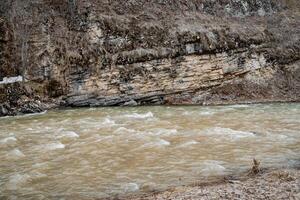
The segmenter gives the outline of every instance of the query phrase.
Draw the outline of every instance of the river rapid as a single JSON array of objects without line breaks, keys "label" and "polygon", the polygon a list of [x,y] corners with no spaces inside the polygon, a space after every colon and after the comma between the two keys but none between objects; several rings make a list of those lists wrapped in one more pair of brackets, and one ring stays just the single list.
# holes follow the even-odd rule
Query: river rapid
[{"label": "river rapid", "polygon": [[150,107],[134,107],[88,108],[50,111],[42,114],[0,118],[0,198],[19,199],[88,199],[165,189],[169,187],[207,180],[213,177],[242,172],[250,168],[253,157],[260,160],[263,167],[273,167],[277,168],[299,166],[300,154],[300,104],[265,104],[204,107],[196,106],[188,106],[168,107],[164,106]]}]

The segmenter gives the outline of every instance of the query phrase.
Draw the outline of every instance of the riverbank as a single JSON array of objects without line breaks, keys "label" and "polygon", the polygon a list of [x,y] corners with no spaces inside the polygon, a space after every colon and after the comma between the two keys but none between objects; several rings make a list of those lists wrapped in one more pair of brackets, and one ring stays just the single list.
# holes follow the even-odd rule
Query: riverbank
[{"label": "riverbank", "polygon": [[241,177],[232,179],[228,177],[213,183],[201,183],[189,186],[176,187],[163,192],[149,194],[141,196],[121,198],[121,199],[142,200],[161,200],[168,199],[173,200],[178,199],[182,200],[201,199],[296,199],[300,199],[300,169],[290,169],[280,170],[276,170],[267,170],[252,176],[241,176]]},{"label": "riverbank", "polygon": [[61,110],[81,108],[86,108],[91,107],[89,108],[120,107],[130,107],[165,106],[203,106],[201,107],[210,106],[227,106],[242,105],[275,104],[300,103],[300,100],[288,99],[279,99],[251,101],[232,101],[230,102],[226,101],[212,102],[204,104],[177,104],[147,105],[127,105],[105,106],[91,106],[73,107],[66,105],[63,101],[59,100],[54,100],[54,99],[46,101],[40,101],[39,99],[35,100],[31,100],[28,98],[24,98],[26,100],[18,101],[17,106],[12,106],[8,103],[0,104],[0,118],[10,116],[17,116],[29,114],[37,114],[42,113],[53,110]]}]

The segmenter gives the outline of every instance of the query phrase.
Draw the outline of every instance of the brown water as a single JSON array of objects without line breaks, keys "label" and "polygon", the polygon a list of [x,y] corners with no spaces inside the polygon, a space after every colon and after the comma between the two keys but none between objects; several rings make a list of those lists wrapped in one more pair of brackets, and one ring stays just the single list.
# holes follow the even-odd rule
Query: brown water
[{"label": "brown water", "polygon": [[300,158],[300,104],[272,104],[268,105],[248,105],[205,107],[148,107],[126,108],[99,108],[53,111],[40,115],[0,118],[0,199],[7,197],[21,199],[86,199],[97,198],[133,192],[143,192],[155,189],[164,189],[170,186],[187,184],[215,176],[238,172],[248,169],[254,157],[262,161],[263,167],[287,167],[296,165]]}]

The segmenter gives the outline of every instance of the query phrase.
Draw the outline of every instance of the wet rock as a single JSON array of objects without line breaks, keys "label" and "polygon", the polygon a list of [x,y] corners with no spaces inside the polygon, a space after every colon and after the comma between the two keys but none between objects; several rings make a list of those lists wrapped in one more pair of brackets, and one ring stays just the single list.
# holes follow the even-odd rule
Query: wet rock
[{"label": "wet rock", "polygon": [[136,106],[139,104],[134,100],[133,99],[129,101],[124,103],[123,106]]},{"label": "wet rock", "polygon": [[38,113],[44,111],[43,107],[44,106],[39,103],[35,102],[27,102],[23,104],[22,104],[19,110],[20,112],[25,114],[34,113]]},{"label": "wet rock", "polygon": [[8,110],[7,109],[4,105],[0,105],[0,116],[4,116],[8,114]]}]

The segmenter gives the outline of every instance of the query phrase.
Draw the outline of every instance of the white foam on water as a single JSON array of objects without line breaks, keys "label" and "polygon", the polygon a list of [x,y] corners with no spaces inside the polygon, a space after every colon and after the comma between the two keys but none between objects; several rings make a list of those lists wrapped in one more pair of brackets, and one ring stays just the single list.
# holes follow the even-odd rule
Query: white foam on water
[{"label": "white foam on water", "polygon": [[287,144],[287,143],[291,144],[297,142],[297,139],[292,136],[286,135],[282,132],[281,134],[269,132],[267,132],[266,137],[269,140],[280,143],[283,141]]},{"label": "white foam on water", "polygon": [[162,139],[158,139],[158,140],[151,142],[145,144],[141,146],[142,148],[153,147],[160,147],[169,146],[171,143],[169,141]]},{"label": "white foam on water", "polygon": [[[88,126],[88,127],[96,125],[99,126],[104,126],[102,125],[103,123],[104,122],[98,123],[100,122],[96,119],[91,118],[87,117],[89,118],[81,118],[76,120],[72,120],[71,123],[78,125],[80,126],[84,126],[84,127]],[[62,123],[62,125],[66,123],[70,123],[70,122],[67,121],[67,122]]]},{"label": "white foam on water", "polygon": [[47,110],[42,112],[37,113],[23,114],[25,115],[12,116],[10,117],[20,118],[24,118],[28,117],[35,116],[43,115],[47,113]]},{"label": "white foam on water", "polygon": [[244,138],[255,137],[255,134],[251,132],[239,131],[228,128],[216,127],[212,128],[210,128],[205,130],[204,133],[206,135],[213,136],[217,136],[222,138],[222,139],[226,138],[224,139],[240,139]]},{"label": "white foam on water", "polygon": [[153,118],[154,116],[152,112],[148,112],[144,114],[142,114],[136,113],[124,115],[124,117],[131,118],[142,119],[149,118]]},{"label": "white foam on water", "polygon": [[103,136],[96,135],[95,137],[96,137],[94,141],[92,142],[94,143],[103,142],[104,141],[109,142],[107,141],[111,142],[113,142],[111,141],[115,138],[114,137],[113,135]]},{"label": "white foam on water", "polygon": [[171,143],[169,141],[162,139],[160,139],[156,144],[160,146],[169,146]]},{"label": "white foam on water", "polygon": [[38,180],[39,179],[43,179],[49,177],[47,175],[39,172],[34,171],[30,173],[30,175],[31,179]]},{"label": "white foam on water", "polygon": [[276,137],[276,139],[283,140],[283,139],[287,139],[288,137],[288,136],[280,134],[275,134],[277,135],[274,134],[269,137]]},{"label": "white foam on water", "polygon": [[281,119],[281,122],[285,123],[294,124],[298,124],[299,123],[299,119]]},{"label": "white foam on water", "polygon": [[45,111],[37,113],[26,114],[25,116],[30,116],[43,115],[47,113],[48,112],[46,109]]},{"label": "white foam on water", "polygon": [[105,118],[103,122],[101,123],[104,125],[115,125],[116,124],[115,121],[109,118]]},{"label": "white foam on water", "polygon": [[65,138],[63,137],[70,138],[78,138],[79,136],[76,132],[72,131],[66,131],[62,132],[59,136],[56,137],[59,138]]},{"label": "white foam on water", "polygon": [[133,129],[129,129],[124,127],[121,127],[119,128],[113,132],[117,134],[128,133],[134,133],[137,131]]},{"label": "white foam on water", "polygon": [[41,168],[46,167],[49,165],[45,162],[43,163],[36,163],[31,166],[34,168]]},{"label": "white foam on water", "polygon": [[[155,191],[157,188],[158,190],[157,185],[157,184],[153,182],[147,182],[143,183],[143,184],[141,188],[141,190],[146,191],[150,191],[148,192]],[[148,178],[151,179],[152,179],[152,176],[151,175],[147,175]]]},{"label": "white foam on water", "polygon": [[40,148],[47,150],[50,150],[63,149],[65,148],[65,145],[59,142],[55,142],[57,143],[50,143],[45,145],[41,145]]},{"label": "white foam on water", "polygon": [[204,169],[201,170],[201,173],[203,173],[203,175],[212,175],[210,174],[217,175],[224,174],[224,171],[227,169],[223,166],[222,166],[220,161],[208,160],[201,164],[204,166]]},{"label": "white foam on water", "polygon": [[188,141],[179,145],[179,147],[187,147],[200,143],[194,140],[190,140],[192,141]]},{"label": "white foam on water", "polygon": [[151,131],[149,133],[152,135],[162,135],[166,136],[173,135],[178,133],[177,129],[171,129],[158,128],[156,129],[149,130]]},{"label": "white foam on water", "polygon": [[236,105],[232,105],[228,107],[235,108],[247,108],[251,106],[244,104],[238,104]]},{"label": "white foam on water", "polygon": [[227,112],[231,111],[229,112],[236,110],[234,109],[236,108],[227,106],[225,107],[220,107],[222,108],[216,107],[217,109],[214,110],[215,113],[222,113]]},{"label": "white foam on water", "polygon": [[0,144],[14,144],[18,141],[17,140],[15,137],[11,136],[6,138],[5,138],[1,140],[0,139]]},{"label": "white foam on water", "polygon": [[8,181],[6,185],[7,189],[12,190],[16,190],[21,187],[25,185],[28,181],[29,179],[30,181],[30,176],[27,174],[17,174],[10,176]]},{"label": "white foam on water", "polygon": [[53,129],[53,127],[46,126],[42,128],[44,129],[42,130],[48,130],[49,131]]},{"label": "white foam on water", "polygon": [[198,114],[205,116],[208,116],[213,115],[216,113],[213,111],[202,111]]},{"label": "white foam on water", "polygon": [[[194,112],[192,111],[182,111],[182,115],[189,116],[194,114]],[[172,113],[169,115],[171,116],[174,114]]]},{"label": "white foam on water", "polygon": [[8,157],[6,158],[12,159],[16,159],[21,158],[26,156],[22,153],[24,152],[22,152],[18,149],[14,149],[10,151],[9,151],[6,156]]},{"label": "white foam on water", "polygon": [[195,114],[196,114],[204,116],[213,115],[216,113],[216,110],[211,108],[202,108],[198,111],[195,110],[195,112],[194,110]]},{"label": "white foam on water", "polygon": [[124,190],[126,192],[135,192],[139,190],[139,185],[136,183],[128,183],[122,186],[122,190]]}]

